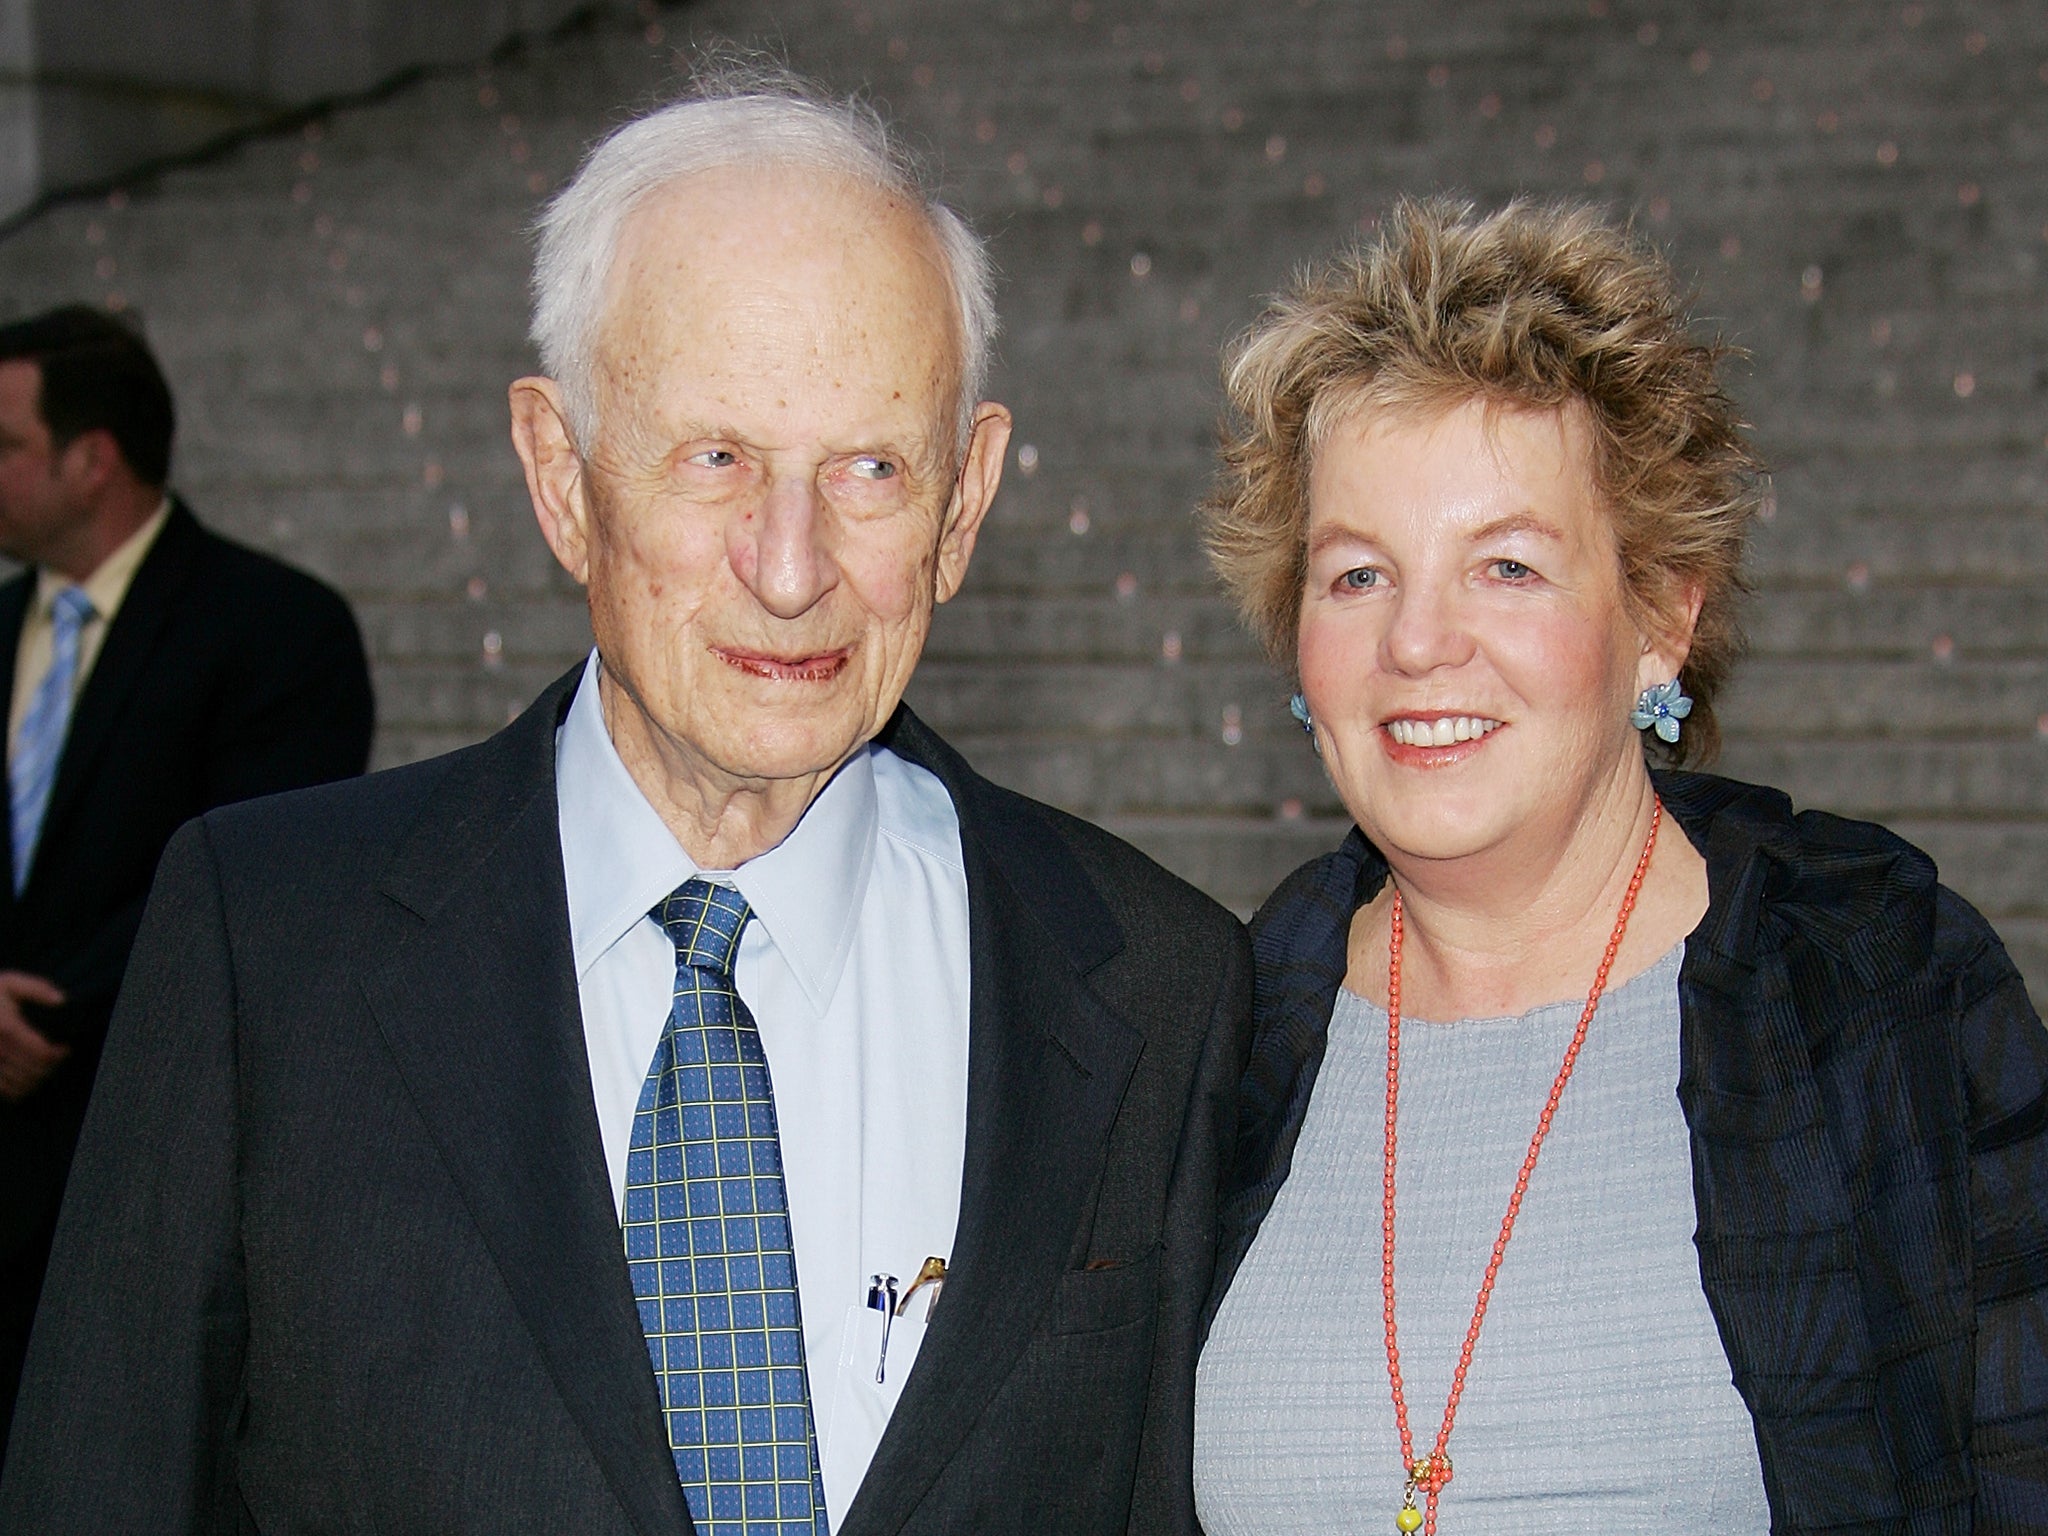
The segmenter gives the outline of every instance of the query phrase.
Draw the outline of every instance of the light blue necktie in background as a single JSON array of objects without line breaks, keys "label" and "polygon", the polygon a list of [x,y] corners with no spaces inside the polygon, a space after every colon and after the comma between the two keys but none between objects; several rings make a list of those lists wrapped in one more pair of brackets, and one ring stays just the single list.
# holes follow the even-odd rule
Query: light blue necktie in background
[{"label": "light blue necktie in background", "polygon": [[58,769],[71,717],[82,628],[96,614],[89,597],[77,586],[67,586],[55,596],[52,609],[52,651],[50,664],[23,718],[9,766],[14,891],[18,895],[24,888]]},{"label": "light blue necktie in background", "polygon": [[733,963],[750,910],[733,889],[692,878],[653,911],[677,949],[673,1005],[642,1089],[628,1154],[623,1227],[628,1265],[664,1410],[677,1473],[699,1536],[827,1536],[828,1528],[806,1373],[795,1263],[769,1069],[754,1021],[734,988]]}]

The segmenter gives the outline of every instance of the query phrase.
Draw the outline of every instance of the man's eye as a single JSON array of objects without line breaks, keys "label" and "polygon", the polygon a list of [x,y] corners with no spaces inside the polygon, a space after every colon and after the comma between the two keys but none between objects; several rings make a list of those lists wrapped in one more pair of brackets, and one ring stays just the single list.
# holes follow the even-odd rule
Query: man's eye
[{"label": "man's eye", "polygon": [[862,456],[852,460],[851,471],[859,477],[874,480],[883,480],[895,477],[899,471],[895,462],[876,456]]},{"label": "man's eye", "polygon": [[1522,581],[1534,575],[1533,569],[1519,561],[1511,559],[1500,559],[1493,562],[1493,569],[1502,579],[1510,581]]},{"label": "man's eye", "polygon": [[1339,586],[1352,590],[1368,590],[1380,584],[1381,576],[1377,570],[1367,567],[1346,570],[1338,579]]},{"label": "man's eye", "polygon": [[688,462],[704,467],[716,469],[731,467],[739,462],[737,455],[728,450],[712,449],[691,456]]}]

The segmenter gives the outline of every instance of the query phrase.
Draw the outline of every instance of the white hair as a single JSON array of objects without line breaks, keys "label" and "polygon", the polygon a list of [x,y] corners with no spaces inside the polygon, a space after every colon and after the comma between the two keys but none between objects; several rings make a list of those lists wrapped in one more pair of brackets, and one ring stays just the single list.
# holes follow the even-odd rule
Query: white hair
[{"label": "white hair", "polygon": [[644,198],[672,182],[706,171],[740,165],[791,167],[836,173],[876,187],[920,209],[941,251],[958,311],[960,345],[958,447],[964,451],[975,406],[986,384],[997,323],[993,299],[994,271],[984,243],[961,216],[938,200],[919,164],[896,143],[880,116],[865,103],[827,96],[785,70],[748,61],[700,70],[690,97],[633,121],[611,133],[589,153],[574,179],[547,205],[538,223],[530,334],[546,372],[561,387],[571,429],[584,452],[596,440],[595,350],[622,225]]}]

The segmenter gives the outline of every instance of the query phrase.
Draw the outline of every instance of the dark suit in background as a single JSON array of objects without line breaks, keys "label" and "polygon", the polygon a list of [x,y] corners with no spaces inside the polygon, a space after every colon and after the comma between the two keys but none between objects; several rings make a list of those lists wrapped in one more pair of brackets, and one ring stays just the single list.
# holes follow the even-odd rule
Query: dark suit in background
[{"label": "dark suit in background", "polygon": [[[554,786],[555,734],[574,676],[485,745],[351,784],[218,812],[181,834],[164,861],[80,1153],[0,1503],[0,1528],[48,1533],[375,1530],[379,1532],[676,1536],[691,1531],[631,1290],[593,1100],[571,943]],[[1229,1144],[1249,998],[1247,939],[1231,915],[1106,833],[987,783],[905,710],[880,739],[943,782],[959,814],[971,927],[968,1117],[958,1238],[942,1303],[840,1536],[1101,1536],[1194,1530],[1188,1470],[1195,1330],[1212,1263],[1219,1150]]]},{"label": "dark suit in background", "polygon": [[[66,991],[65,1005],[37,1013],[37,1027],[72,1053],[50,1078],[24,1099],[0,1105],[0,1447],[67,1170],[111,1013],[159,857],[178,825],[221,804],[361,773],[367,762],[374,713],[366,662],[356,623],[341,596],[314,578],[207,531],[175,502],[110,625],[72,712],[55,783],[26,883],[19,896],[0,879],[0,968],[47,976]],[[33,568],[0,587],[0,677],[13,678],[15,652],[36,580]]]}]

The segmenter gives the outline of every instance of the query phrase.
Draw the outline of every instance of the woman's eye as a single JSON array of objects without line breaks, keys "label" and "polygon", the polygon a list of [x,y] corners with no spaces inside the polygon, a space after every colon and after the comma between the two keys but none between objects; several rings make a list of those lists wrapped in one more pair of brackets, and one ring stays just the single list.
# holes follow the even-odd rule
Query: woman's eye
[{"label": "woman's eye", "polygon": [[862,456],[853,461],[852,470],[857,476],[873,480],[882,480],[894,477],[897,473],[897,467],[893,461],[873,456]]},{"label": "woman's eye", "polygon": [[1351,590],[1365,590],[1373,588],[1380,584],[1381,577],[1379,572],[1372,568],[1361,567],[1345,571],[1338,579],[1338,586]]},{"label": "woman's eye", "polygon": [[1500,578],[1510,581],[1522,581],[1534,575],[1533,569],[1519,561],[1511,559],[1500,559],[1492,562],[1494,571]]},{"label": "woman's eye", "polygon": [[728,450],[712,449],[691,456],[689,462],[703,467],[717,469],[731,467],[739,462],[736,454]]}]

